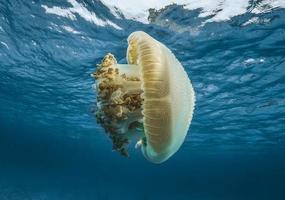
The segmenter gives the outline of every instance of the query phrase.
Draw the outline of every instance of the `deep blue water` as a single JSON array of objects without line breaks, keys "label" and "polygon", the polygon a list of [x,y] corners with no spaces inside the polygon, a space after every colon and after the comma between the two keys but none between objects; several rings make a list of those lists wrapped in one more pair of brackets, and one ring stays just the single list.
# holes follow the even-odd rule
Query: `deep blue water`
[{"label": "deep blue water", "polygon": [[[85,1],[85,7],[102,19],[107,19],[119,25],[123,31],[110,26],[98,26],[77,15],[74,20],[61,16],[46,13],[42,5],[66,7],[71,7],[67,2],[6,0],[0,0],[0,200],[34,200],[145,199],[207,199],[285,199],[285,40],[285,9],[277,8],[269,12],[259,14],[247,13],[223,22],[213,22],[200,26],[208,18],[197,18],[200,9],[190,11],[178,6],[171,7],[159,16],[155,24],[142,24],[133,20],[117,19],[102,3],[95,1]],[[144,159],[140,152],[130,147],[130,158],[122,157],[111,150],[111,143],[91,113],[95,103],[95,94],[92,88],[93,80],[90,75],[105,54],[111,52],[116,56],[119,62],[124,63],[127,44],[126,38],[132,31],[143,30],[167,45],[182,63],[191,79],[197,95],[197,103],[191,127],[182,148],[168,161],[160,165],[151,164]],[[258,23],[245,23],[253,17],[259,17]],[[166,24],[161,22],[166,18],[171,21]],[[70,32],[71,28],[76,32]]]}]

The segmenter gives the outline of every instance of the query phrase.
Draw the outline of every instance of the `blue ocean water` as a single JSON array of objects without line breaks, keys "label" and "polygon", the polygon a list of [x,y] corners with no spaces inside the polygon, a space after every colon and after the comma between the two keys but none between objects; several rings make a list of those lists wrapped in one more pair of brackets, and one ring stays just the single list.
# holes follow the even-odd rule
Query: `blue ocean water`
[{"label": "blue ocean water", "polygon": [[[96,13],[100,19],[109,20],[118,26],[94,24],[76,13],[71,18],[46,12],[44,5],[48,7],[57,6],[63,9],[71,7],[68,2],[40,1],[0,0],[0,200],[32,200],[151,199],[193,199],[197,200],[226,199],[285,199],[285,193],[285,47],[285,10],[281,8],[274,8],[267,12],[255,14],[250,7],[245,14],[233,17],[226,21],[205,23],[209,17],[198,17],[201,9],[187,10],[175,5],[171,6],[158,15],[152,24],[143,24],[134,20],[115,17],[106,6],[99,1],[80,1],[88,11]],[[95,102],[95,94],[91,86],[94,81],[90,75],[106,53],[112,52],[121,64],[126,62],[127,35],[136,30],[143,30],[168,46],[182,63],[191,79],[196,93],[197,103],[192,123],[185,142],[179,151],[168,161],[160,165],[155,165],[146,161],[138,150],[130,147],[130,158],[122,157],[111,149],[111,143],[101,127],[97,124],[92,112]],[[253,1],[251,6],[255,7],[258,2]]]}]

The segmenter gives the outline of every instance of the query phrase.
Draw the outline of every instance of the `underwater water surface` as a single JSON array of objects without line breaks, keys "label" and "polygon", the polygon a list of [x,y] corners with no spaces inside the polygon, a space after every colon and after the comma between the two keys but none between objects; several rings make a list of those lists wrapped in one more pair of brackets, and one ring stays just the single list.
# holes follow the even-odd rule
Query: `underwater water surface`
[{"label": "underwater water surface", "polygon": [[[285,18],[285,9],[279,6],[275,6],[277,1],[248,1],[245,12],[220,20],[213,20],[221,16],[222,9],[216,8],[212,14],[204,16],[201,8],[190,9],[177,5],[171,5],[159,11],[152,12],[149,18],[150,23],[143,23],[135,18],[126,17],[119,11],[98,0],[44,1],[0,0],[0,200],[34,200],[149,199],[193,199],[197,200],[226,199],[285,199]],[[90,76],[95,67],[108,52],[112,52],[120,63],[126,63],[127,36],[138,29],[146,32],[169,47],[184,66],[192,82],[196,95],[196,106],[192,122],[185,141],[180,150],[166,162],[160,165],[150,163],[144,159],[140,151],[135,149],[132,143],[129,149],[130,157],[126,158],[112,151],[112,144],[102,128],[98,125],[92,112],[95,104],[95,95],[92,85],[95,81]]]}]

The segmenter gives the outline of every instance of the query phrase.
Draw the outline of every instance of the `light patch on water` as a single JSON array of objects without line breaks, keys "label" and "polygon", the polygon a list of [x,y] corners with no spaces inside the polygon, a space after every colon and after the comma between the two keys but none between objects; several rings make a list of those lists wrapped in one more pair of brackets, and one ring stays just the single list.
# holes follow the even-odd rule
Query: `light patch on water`
[{"label": "light patch on water", "polygon": [[[148,9],[151,8],[156,8],[158,9],[163,7],[164,6],[169,4],[169,0],[165,0],[166,3],[159,2],[157,6],[157,1],[151,0],[146,1],[132,0],[119,0],[121,1],[115,0],[101,0],[101,2],[105,4],[110,10],[113,14],[117,7],[124,16],[125,18],[135,20],[144,23],[148,23],[147,16],[148,18]],[[119,18],[121,17],[118,15],[113,15]]]},{"label": "light patch on water", "polygon": [[218,91],[219,88],[213,84],[209,84],[204,90],[209,93],[213,93],[217,91]]},{"label": "light patch on water", "polygon": [[33,40],[31,41],[32,45],[36,46],[38,44]]},{"label": "light patch on water", "polygon": [[8,50],[9,48],[9,47],[5,42],[1,41],[0,43],[6,47]]},{"label": "light patch on water", "polygon": [[68,1],[72,6],[73,7],[66,8],[56,7],[58,6],[49,7],[45,5],[42,5],[42,6],[45,10],[45,12],[49,14],[53,14],[71,19],[72,20],[76,20],[76,15],[74,14],[78,14],[81,17],[85,19],[85,20],[95,24],[99,26],[111,26],[117,29],[121,30],[122,28],[117,25],[109,20],[103,20],[97,17],[95,13],[91,12],[80,3],[79,3],[75,0],[68,0]]},{"label": "light patch on water", "polygon": [[243,62],[243,64],[248,65],[260,63],[264,63],[266,61],[262,58],[258,59],[249,58],[247,59]]},{"label": "light patch on water", "polygon": [[47,27],[49,28],[47,29],[58,31],[56,32],[62,33],[62,32],[59,26],[56,24],[52,22],[50,24],[52,25]]},{"label": "light patch on water", "polygon": [[115,6],[113,6],[113,5],[108,3],[107,1],[103,0],[100,1],[104,4],[104,5],[108,7],[112,15],[113,14],[116,18],[120,19],[121,18],[120,13],[120,9]]},{"label": "light patch on water", "polygon": [[285,1],[283,0],[264,0],[260,2],[257,5],[251,12],[257,14],[262,13],[269,12],[274,8],[285,8]]},{"label": "light patch on water", "polygon": [[68,32],[76,34],[80,34],[80,32],[76,31],[76,30],[69,26],[62,26],[62,28]]},{"label": "light patch on water", "polygon": [[[110,8],[110,10],[116,17],[121,18],[117,13],[119,9],[127,19],[132,19],[144,23],[148,23],[148,9],[153,8],[157,9],[157,10],[162,8],[173,3],[175,3],[179,5],[183,5],[185,9],[191,10],[198,9],[203,9],[199,16],[200,17],[206,17],[215,14],[212,18],[209,19],[205,22],[223,21],[228,20],[233,17],[243,14],[246,12],[249,5],[249,0],[186,0],[149,0],[145,1],[135,0],[129,1],[131,0],[102,0],[103,3]],[[279,7],[284,8],[285,6],[285,0],[265,0],[258,4],[258,6],[251,12],[258,13],[265,12],[267,6],[269,10]]]},{"label": "light patch on water", "polygon": [[76,18],[76,16],[69,10],[54,6],[55,7],[49,7],[45,5],[43,5],[41,6],[45,9],[46,13],[50,14],[54,14],[60,16],[72,19],[73,20],[77,19]]},{"label": "light patch on water", "polygon": [[237,16],[243,14],[247,11],[247,6],[248,8],[249,4],[248,0],[236,0],[234,1],[230,0],[226,0],[221,3],[220,6],[221,11],[219,11],[215,16],[210,19],[206,20],[206,22],[217,22],[221,21],[230,20],[232,17]]},{"label": "light patch on water", "polygon": [[250,24],[258,23],[259,22],[259,18],[258,17],[254,17],[250,19],[246,22],[242,24],[242,26],[246,26]]},{"label": "light patch on water", "polygon": [[54,46],[57,48],[62,48],[62,46],[57,44]]},{"label": "light patch on water", "polygon": [[244,61],[244,64],[251,64],[255,62],[255,59],[251,58],[247,59]]},{"label": "light patch on water", "polygon": [[261,19],[257,17],[253,17],[246,22],[242,24],[242,26],[246,26],[252,24],[265,24],[270,22],[270,19]]}]

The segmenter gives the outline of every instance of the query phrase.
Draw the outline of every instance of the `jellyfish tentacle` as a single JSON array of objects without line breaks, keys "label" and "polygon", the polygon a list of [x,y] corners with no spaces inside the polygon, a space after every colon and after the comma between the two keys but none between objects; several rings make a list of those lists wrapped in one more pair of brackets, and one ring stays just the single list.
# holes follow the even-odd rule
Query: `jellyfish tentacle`
[{"label": "jellyfish tentacle", "polygon": [[94,87],[97,93],[97,115],[96,113],[97,120],[105,129],[113,143],[113,150],[117,151],[124,156],[129,156],[126,149],[132,137],[138,132],[140,136],[141,132],[136,129],[142,127],[142,104],[143,100],[142,95],[142,86],[141,75],[139,66],[133,64],[129,65],[117,64],[115,57],[109,53],[103,58],[102,63],[97,65],[97,70],[90,75],[96,79],[95,87]]}]

